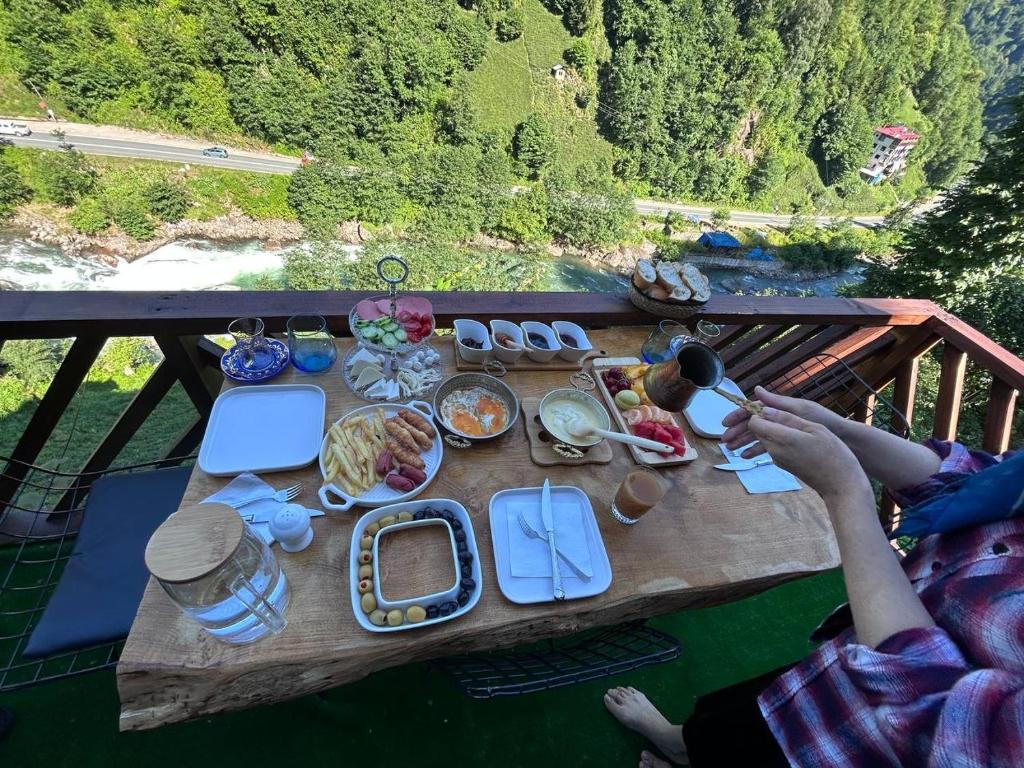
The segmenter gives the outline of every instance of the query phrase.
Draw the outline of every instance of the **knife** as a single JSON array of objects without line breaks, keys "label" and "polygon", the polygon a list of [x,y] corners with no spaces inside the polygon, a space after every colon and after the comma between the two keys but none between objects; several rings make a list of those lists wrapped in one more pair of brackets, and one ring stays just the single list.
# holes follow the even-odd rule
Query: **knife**
[{"label": "knife", "polygon": [[773,463],[771,456],[766,458],[755,460],[740,460],[724,464],[714,465],[714,468],[721,470],[738,472],[751,469],[760,466],[768,465]]},{"label": "knife", "polygon": [[555,543],[554,527],[552,511],[549,480],[545,479],[542,491],[541,510],[542,522],[546,531],[550,554],[552,570],[553,588],[553,595],[555,600],[565,600],[565,593],[562,586]]}]

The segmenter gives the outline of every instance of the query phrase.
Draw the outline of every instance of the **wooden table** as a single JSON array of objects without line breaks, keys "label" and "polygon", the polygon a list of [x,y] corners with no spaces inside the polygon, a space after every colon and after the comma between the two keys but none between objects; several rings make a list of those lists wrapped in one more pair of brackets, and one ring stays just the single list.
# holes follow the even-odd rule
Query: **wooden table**
[{"label": "wooden table", "polygon": [[[615,444],[612,464],[542,468],[530,463],[524,428],[521,422],[500,439],[461,451],[447,449],[441,472],[420,498],[447,497],[461,501],[472,515],[483,571],[483,594],[476,608],[460,620],[390,635],[371,634],[357,627],[349,601],[347,552],[355,513],[333,513],[314,519],[315,541],[306,551],[291,555],[274,548],[293,590],[283,633],[243,647],[218,643],[187,619],[151,579],[117,668],[122,730],[141,729],[295,697],[354,681],[376,670],[436,657],[509,646],[627,620],[734,600],[797,577],[839,566],[838,550],[822,501],[812,490],[749,496],[734,475],[712,469],[722,458],[714,442],[689,436],[701,456],[695,463],[663,471],[673,486],[664,501],[635,526],[622,526],[609,516],[609,499],[633,462],[623,445]],[[497,586],[488,518],[490,496],[504,488],[540,485],[547,476],[554,485],[576,485],[590,495],[615,575],[610,589],[597,598],[521,607],[506,600]],[[304,382],[319,385],[326,391],[329,424],[363,403],[346,388],[337,367],[316,378],[290,369],[274,383]],[[568,371],[510,373],[505,380],[522,399],[568,385]],[[613,356],[634,355],[650,329],[634,327],[593,332],[593,342]],[[303,470],[275,474],[267,480],[278,489],[301,479],[306,487],[298,502],[317,508],[318,468],[314,465]],[[196,503],[222,487],[228,479],[211,477],[195,468],[182,504]],[[452,345],[437,342],[447,372],[454,372]],[[353,342],[339,340],[341,354]]]}]

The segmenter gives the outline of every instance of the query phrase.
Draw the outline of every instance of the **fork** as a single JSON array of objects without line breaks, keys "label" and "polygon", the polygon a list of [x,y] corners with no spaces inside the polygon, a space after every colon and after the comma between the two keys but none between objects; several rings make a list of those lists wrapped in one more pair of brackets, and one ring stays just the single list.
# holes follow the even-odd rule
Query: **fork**
[{"label": "fork", "polygon": [[[547,536],[533,528],[525,518],[524,513],[519,513],[517,519],[525,535],[529,538],[547,541]],[[570,568],[582,580],[589,581],[592,575],[582,569],[559,549],[556,547],[556,553]]]},{"label": "fork", "polygon": [[236,506],[244,506],[259,501],[270,499],[282,503],[291,501],[299,495],[303,488],[303,483],[301,482],[275,492],[271,494],[249,499]]}]

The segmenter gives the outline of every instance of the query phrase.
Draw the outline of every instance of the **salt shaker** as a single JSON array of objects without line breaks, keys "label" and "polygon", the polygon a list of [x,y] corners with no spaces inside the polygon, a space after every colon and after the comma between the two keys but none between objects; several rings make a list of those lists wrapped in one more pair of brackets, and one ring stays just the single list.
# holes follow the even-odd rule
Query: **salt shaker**
[{"label": "salt shaker", "polygon": [[310,516],[305,508],[297,504],[287,504],[276,513],[270,523],[269,529],[272,536],[280,542],[282,550],[292,553],[304,550],[312,541],[314,534],[310,522]]}]

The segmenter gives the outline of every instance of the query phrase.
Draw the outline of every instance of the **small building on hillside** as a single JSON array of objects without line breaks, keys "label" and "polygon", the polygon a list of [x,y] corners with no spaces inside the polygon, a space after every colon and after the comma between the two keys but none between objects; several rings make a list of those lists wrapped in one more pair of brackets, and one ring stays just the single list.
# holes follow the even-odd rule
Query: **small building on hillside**
[{"label": "small building on hillside", "polygon": [[566,80],[568,72],[564,65],[560,64],[556,64],[551,68],[550,73],[555,80],[560,83]]},{"label": "small building on hillside", "polygon": [[741,244],[735,237],[730,234],[725,232],[714,231],[703,233],[698,239],[697,243],[708,249],[723,250],[735,250],[741,248]]},{"label": "small building on hillside", "polygon": [[906,166],[909,153],[920,139],[920,135],[902,125],[886,125],[875,129],[873,146],[867,163],[860,171],[862,177],[870,184],[876,184],[886,179],[892,178],[901,172]]}]

